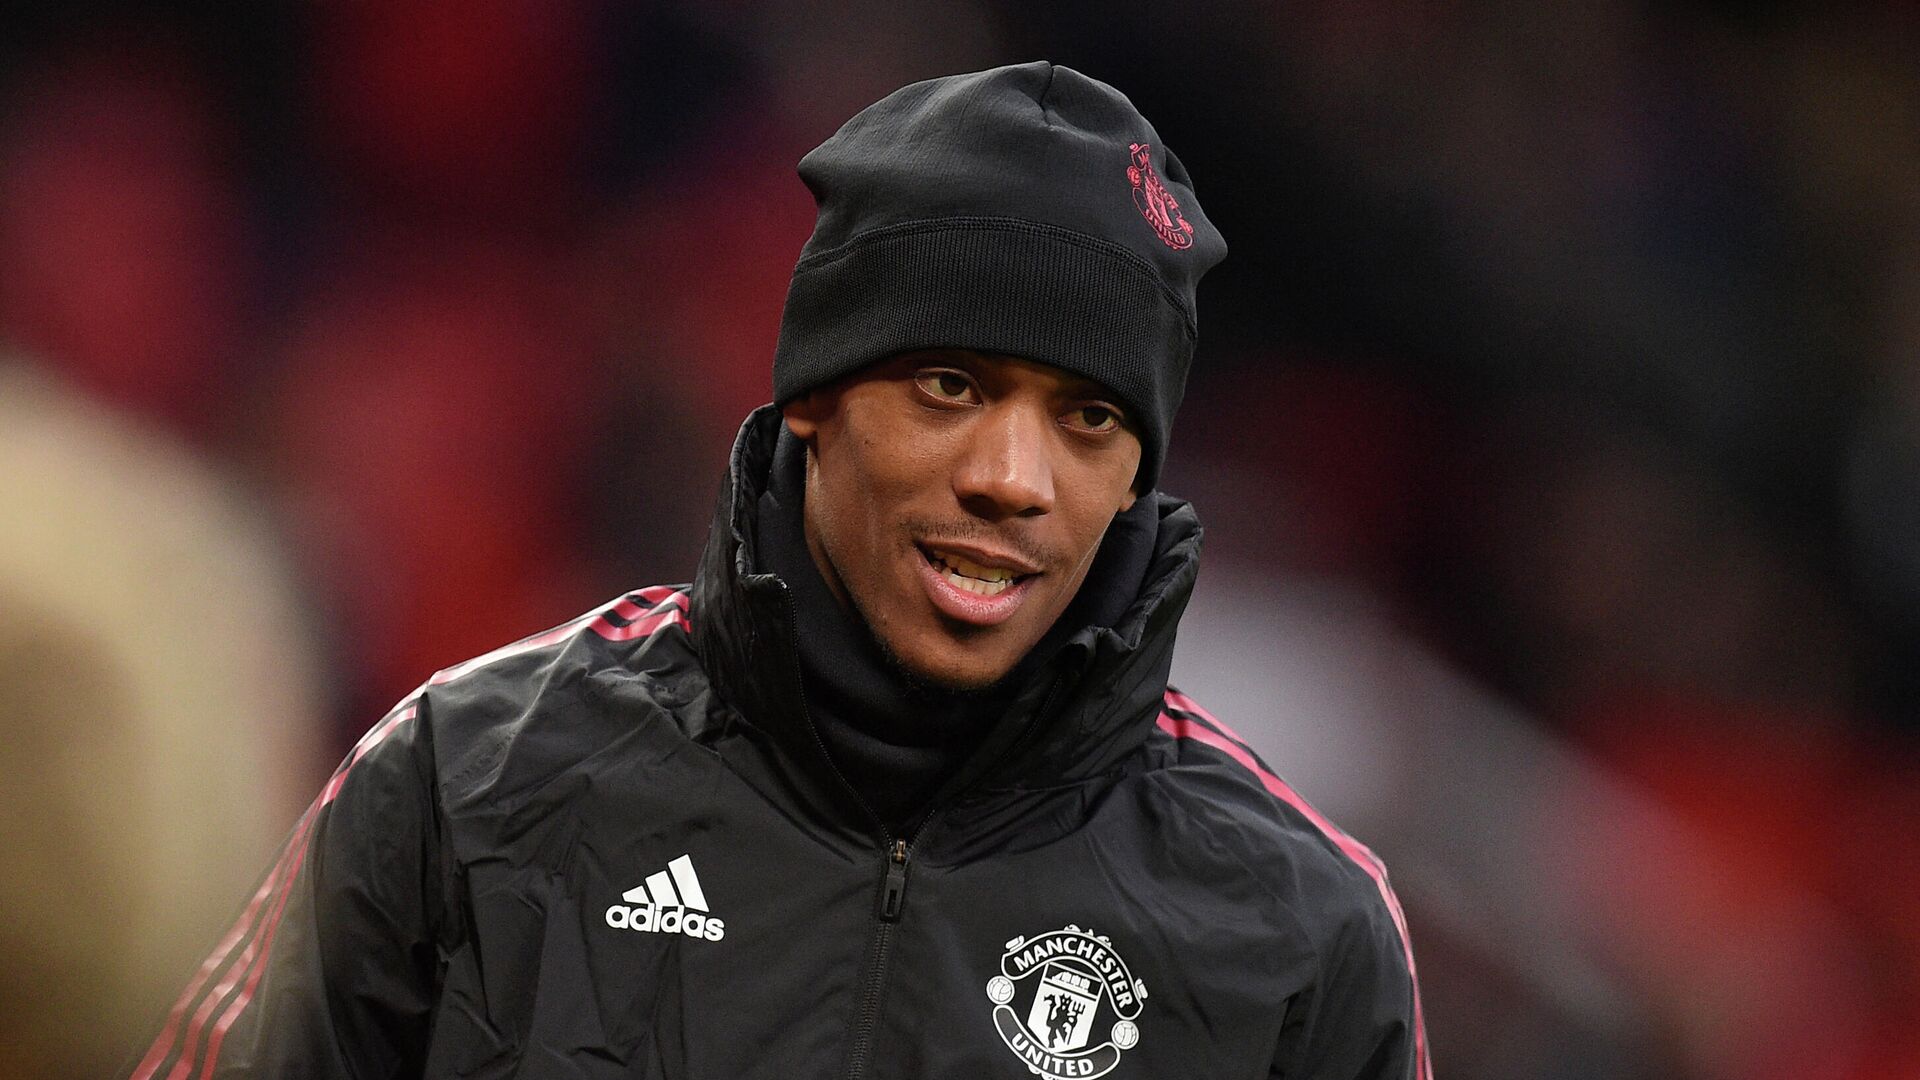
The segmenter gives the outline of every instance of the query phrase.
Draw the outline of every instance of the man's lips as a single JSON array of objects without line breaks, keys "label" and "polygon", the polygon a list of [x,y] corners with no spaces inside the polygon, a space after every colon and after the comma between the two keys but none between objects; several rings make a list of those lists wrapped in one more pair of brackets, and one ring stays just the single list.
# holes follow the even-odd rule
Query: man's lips
[{"label": "man's lips", "polygon": [[970,563],[973,568],[1006,572],[1018,577],[1041,573],[1041,569],[1019,553],[958,541],[920,541],[917,545],[927,557],[945,561],[957,567]]},{"label": "man's lips", "polygon": [[981,626],[992,626],[1009,618],[1025,600],[1040,572],[1028,560],[1014,554],[963,543],[921,543],[918,573],[936,608],[955,620]]}]

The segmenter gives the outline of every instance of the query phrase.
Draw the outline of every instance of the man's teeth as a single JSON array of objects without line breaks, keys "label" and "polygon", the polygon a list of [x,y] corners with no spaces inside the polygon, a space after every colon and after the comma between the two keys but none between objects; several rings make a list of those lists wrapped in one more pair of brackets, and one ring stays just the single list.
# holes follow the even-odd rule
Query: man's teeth
[{"label": "man's teeth", "polygon": [[945,579],[960,589],[980,595],[989,596],[997,595],[1011,586],[1016,575],[1012,570],[986,567],[957,556],[943,555],[933,557],[932,561]]}]

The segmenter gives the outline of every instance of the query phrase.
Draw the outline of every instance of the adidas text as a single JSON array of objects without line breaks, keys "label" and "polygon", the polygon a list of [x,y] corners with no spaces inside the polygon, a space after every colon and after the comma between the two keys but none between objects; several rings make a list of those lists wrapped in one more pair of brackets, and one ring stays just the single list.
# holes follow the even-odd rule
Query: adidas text
[{"label": "adidas text", "polygon": [[696,912],[689,912],[679,908],[663,908],[646,905],[630,906],[615,903],[606,910],[606,922],[610,927],[656,933],[679,933],[690,937],[718,941],[724,937],[725,929],[723,920]]}]

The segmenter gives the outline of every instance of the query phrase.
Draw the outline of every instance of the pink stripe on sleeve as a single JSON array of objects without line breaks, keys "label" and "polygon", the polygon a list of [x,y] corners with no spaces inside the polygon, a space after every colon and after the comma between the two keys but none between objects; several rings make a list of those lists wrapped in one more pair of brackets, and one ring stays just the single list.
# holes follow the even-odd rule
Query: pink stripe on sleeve
[{"label": "pink stripe on sleeve", "polygon": [[[1203,724],[1162,711],[1156,725],[1173,737],[1197,741],[1221,751],[1254,774],[1268,792],[1298,811],[1371,878],[1382,897],[1398,931],[1413,987],[1416,1065],[1416,1080],[1431,1080],[1431,1067],[1416,969],[1404,913],[1388,881],[1383,864],[1368,848],[1343,832],[1276,775],[1265,769],[1246,747]],[[1188,703],[1177,707],[1206,716],[1191,699],[1177,694]]]},{"label": "pink stripe on sleeve", "polygon": [[1169,688],[1166,692],[1165,699],[1172,707],[1198,716],[1231,738],[1243,744],[1250,745],[1246,739],[1193,699],[1180,691]]},{"label": "pink stripe on sleeve", "polygon": [[243,912],[202,963],[191,982],[175,1004],[161,1033],[131,1075],[130,1080],[149,1080],[172,1048],[186,1011],[206,981],[224,964],[253,921],[261,906],[285,874],[293,847],[291,841],[283,849],[271,871],[261,883]]},{"label": "pink stripe on sleeve", "polygon": [[[245,984],[215,1024],[207,1045],[207,1061],[202,1075],[210,1075],[225,1033],[251,998],[263,972],[274,937],[306,853],[312,827],[321,810],[336,798],[353,766],[372,748],[385,739],[399,724],[416,716],[417,706],[411,705],[394,713],[363,736],[305,814],[281,861],[286,869],[279,882],[266,919],[224,977],[195,1011],[183,1041],[181,1055],[166,1080],[181,1080],[191,1074],[196,1045],[209,1017],[245,977]],[[131,1080],[146,1080],[165,1055],[163,1051],[147,1055],[154,1061],[144,1074],[137,1072]]]}]

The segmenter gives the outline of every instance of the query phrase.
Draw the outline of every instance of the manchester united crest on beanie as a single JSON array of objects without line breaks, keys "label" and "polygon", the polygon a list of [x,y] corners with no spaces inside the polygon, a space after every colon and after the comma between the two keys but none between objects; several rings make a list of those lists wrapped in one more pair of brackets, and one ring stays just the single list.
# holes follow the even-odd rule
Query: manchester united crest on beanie
[{"label": "manchester united crest on beanie", "polygon": [[946,347],[1020,356],[1081,374],[1112,390],[1144,443],[1138,491],[1155,486],[1197,338],[1195,286],[1227,248],[1201,209],[1184,166],[1122,93],[1067,67],[1037,62],[911,84],[862,111],[800,161],[799,172],[818,203],[817,226],[802,252],[789,288],[774,365],[775,400],[782,403],[901,351]]}]

